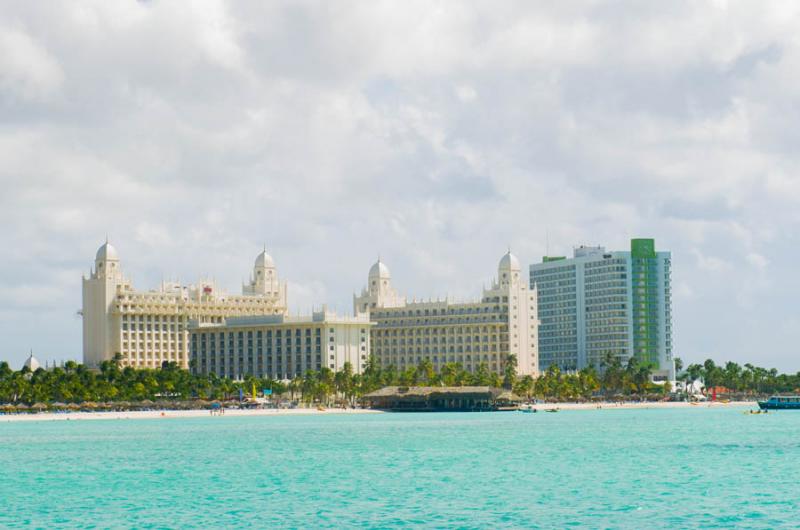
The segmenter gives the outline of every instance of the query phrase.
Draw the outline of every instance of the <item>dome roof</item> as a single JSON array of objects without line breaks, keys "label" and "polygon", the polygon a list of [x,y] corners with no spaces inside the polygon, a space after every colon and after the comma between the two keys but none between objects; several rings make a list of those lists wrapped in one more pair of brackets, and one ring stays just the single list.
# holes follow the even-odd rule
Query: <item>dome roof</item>
[{"label": "dome roof", "polygon": [[40,362],[31,354],[25,362],[24,365],[25,366],[29,368],[32,373],[42,366],[41,365]]},{"label": "dome roof", "polygon": [[255,261],[255,267],[259,268],[263,267],[264,268],[274,268],[275,266],[273,259],[264,249],[257,257]]},{"label": "dome roof", "polygon": [[388,267],[379,259],[370,269],[369,274],[369,278],[390,279],[391,276]]},{"label": "dome roof", "polygon": [[96,254],[96,261],[115,260],[119,260],[118,254],[115,248],[111,244],[106,241],[98,250]]},{"label": "dome roof", "polygon": [[509,250],[501,259],[499,263],[499,270],[514,270],[519,271],[521,268],[519,261]]}]

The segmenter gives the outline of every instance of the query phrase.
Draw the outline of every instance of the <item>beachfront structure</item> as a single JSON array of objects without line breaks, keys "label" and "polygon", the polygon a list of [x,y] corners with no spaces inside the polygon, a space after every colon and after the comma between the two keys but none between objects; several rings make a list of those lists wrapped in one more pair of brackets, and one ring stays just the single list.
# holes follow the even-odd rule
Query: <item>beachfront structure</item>
[{"label": "beachfront structure", "polygon": [[368,358],[371,323],[366,315],[348,316],[343,317],[324,309],[309,316],[288,316],[283,314],[262,316],[224,318],[221,322],[204,322],[192,321],[189,326],[191,353],[191,370],[198,374],[214,373],[219,376],[240,379],[250,375],[261,378],[284,380],[303,375],[309,370],[319,371],[323,367],[340,372],[348,362],[354,373],[361,373]]},{"label": "beachfront structure", "polygon": [[545,256],[542,263],[530,265],[530,285],[537,290],[540,325],[539,334],[539,362],[541,371],[555,364],[562,370],[578,370],[591,365],[600,370],[609,353],[618,358],[625,364],[632,357],[651,364],[656,368],[654,380],[675,380],[672,349],[671,308],[671,252],[656,252],[653,239],[632,239],[630,251],[607,251],[602,247],[577,247],[572,258]]},{"label": "beachfront structure", "polygon": [[97,250],[94,268],[83,279],[83,363],[90,367],[98,367],[101,362],[120,356],[122,366],[141,368],[158,368],[165,362],[173,362],[184,368],[188,367],[189,355],[187,326],[190,319],[204,322],[222,322],[226,317],[283,314],[287,309],[286,285],[279,280],[274,261],[264,250],[256,259],[249,283],[242,286],[243,295],[229,295],[217,287],[215,281],[205,280],[193,285],[183,286],[178,283],[163,282],[158,289],[150,291],[138,291],[123,274],[118,253],[108,241]]},{"label": "beachfront structure", "polygon": [[394,411],[419,412],[448,411],[485,411],[498,410],[498,399],[503,392],[501,389],[485,386],[445,387],[405,387],[389,386],[363,396],[361,400],[369,408]]},{"label": "beachfront structure", "polygon": [[437,372],[447,363],[459,363],[468,371],[474,372],[484,362],[490,371],[502,373],[509,354],[517,357],[517,373],[525,375],[537,375],[539,366],[537,340],[538,327],[536,290],[528,288],[527,281],[522,276],[519,260],[510,251],[500,259],[497,278],[488,289],[484,289],[480,300],[472,302],[453,302],[449,300],[408,301],[393,289],[389,269],[380,259],[370,269],[366,286],[359,295],[354,295],[354,309],[356,314],[367,314],[376,325],[371,329],[371,353],[382,367],[393,366],[401,371],[428,360]]}]

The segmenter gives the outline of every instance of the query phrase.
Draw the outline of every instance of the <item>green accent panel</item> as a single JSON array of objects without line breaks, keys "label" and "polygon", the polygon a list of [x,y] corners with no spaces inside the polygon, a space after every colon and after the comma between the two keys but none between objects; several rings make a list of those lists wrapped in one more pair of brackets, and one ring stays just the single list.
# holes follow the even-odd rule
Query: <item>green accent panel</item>
[{"label": "green accent panel", "polygon": [[655,250],[654,239],[639,238],[641,239],[631,239],[631,253],[633,258],[655,258],[656,254]]},{"label": "green accent panel", "polygon": [[632,274],[631,283],[633,295],[633,317],[634,355],[639,361],[657,364],[658,360],[658,327],[659,323],[658,304],[658,295],[657,260],[653,239],[631,239]]},{"label": "green accent panel", "polygon": [[545,263],[556,261],[564,260],[567,258],[564,256],[543,256],[543,258],[542,262]]}]

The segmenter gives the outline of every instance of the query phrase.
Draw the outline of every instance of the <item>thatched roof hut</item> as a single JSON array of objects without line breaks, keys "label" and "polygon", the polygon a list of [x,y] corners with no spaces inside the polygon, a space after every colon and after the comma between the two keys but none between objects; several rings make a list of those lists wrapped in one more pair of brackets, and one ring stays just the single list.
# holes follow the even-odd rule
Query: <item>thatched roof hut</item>
[{"label": "thatched roof hut", "polygon": [[440,387],[411,387],[389,386],[365,395],[361,400],[372,408],[400,411],[438,411],[442,410],[467,411],[496,410],[496,398],[501,393],[500,389],[486,386]]}]

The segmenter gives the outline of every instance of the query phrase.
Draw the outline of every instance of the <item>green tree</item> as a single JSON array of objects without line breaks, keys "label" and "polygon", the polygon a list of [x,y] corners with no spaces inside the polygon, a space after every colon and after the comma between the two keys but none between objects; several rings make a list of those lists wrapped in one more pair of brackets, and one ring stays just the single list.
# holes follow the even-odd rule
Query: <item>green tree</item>
[{"label": "green tree", "polygon": [[506,356],[503,369],[504,374],[503,383],[503,387],[507,389],[512,389],[517,377],[518,360],[516,354],[510,354]]}]

